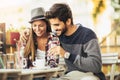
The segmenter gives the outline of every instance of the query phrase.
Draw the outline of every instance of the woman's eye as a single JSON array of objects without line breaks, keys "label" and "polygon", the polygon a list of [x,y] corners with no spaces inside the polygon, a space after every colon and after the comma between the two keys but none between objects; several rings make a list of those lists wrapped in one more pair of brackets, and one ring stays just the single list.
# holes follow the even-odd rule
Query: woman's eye
[{"label": "woman's eye", "polygon": [[40,27],[44,27],[44,25],[33,25],[33,27],[38,27],[36,26]]},{"label": "woman's eye", "polygon": [[33,27],[36,27],[38,25],[33,25]]},{"label": "woman's eye", "polygon": [[40,27],[43,27],[45,25],[40,25]]}]

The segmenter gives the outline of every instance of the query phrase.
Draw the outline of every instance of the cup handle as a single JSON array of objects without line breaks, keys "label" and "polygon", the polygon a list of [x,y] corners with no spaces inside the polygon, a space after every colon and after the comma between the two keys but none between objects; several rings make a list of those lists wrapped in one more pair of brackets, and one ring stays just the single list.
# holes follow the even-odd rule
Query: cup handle
[{"label": "cup handle", "polygon": [[22,65],[22,66],[24,69],[27,65],[27,62],[25,58],[23,58],[22,62],[23,60]]},{"label": "cup handle", "polygon": [[34,60],[33,65],[34,66],[36,66],[36,62]]}]

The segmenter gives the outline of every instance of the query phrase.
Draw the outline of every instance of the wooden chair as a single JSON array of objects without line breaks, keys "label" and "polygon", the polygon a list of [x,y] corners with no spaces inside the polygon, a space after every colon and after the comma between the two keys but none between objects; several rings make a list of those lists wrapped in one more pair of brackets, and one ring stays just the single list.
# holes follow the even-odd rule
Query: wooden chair
[{"label": "wooden chair", "polygon": [[[110,77],[110,80],[114,80],[114,77],[117,75],[116,70],[116,66],[118,63],[118,53],[102,53],[101,57],[102,55],[102,64],[105,65],[110,65],[111,66],[110,73],[111,74],[107,74],[105,75]],[[120,62],[119,61],[119,63],[120,63]]]}]

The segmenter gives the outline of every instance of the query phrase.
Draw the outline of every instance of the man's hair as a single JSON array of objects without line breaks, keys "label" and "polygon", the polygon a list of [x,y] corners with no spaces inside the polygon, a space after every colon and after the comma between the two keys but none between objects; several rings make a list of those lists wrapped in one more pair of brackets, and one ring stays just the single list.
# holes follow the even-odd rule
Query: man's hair
[{"label": "man's hair", "polygon": [[46,14],[45,14],[47,19],[56,18],[60,19],[59,20],[64,22],[65,24],[66,22],[70,17],[71,21],[71,24],[73,24],[73,21],[72,12],[69,6],[70,5],[68,5],[64,3],[57,3],[53,5],[50,9],[50,11],[47,11]]}]

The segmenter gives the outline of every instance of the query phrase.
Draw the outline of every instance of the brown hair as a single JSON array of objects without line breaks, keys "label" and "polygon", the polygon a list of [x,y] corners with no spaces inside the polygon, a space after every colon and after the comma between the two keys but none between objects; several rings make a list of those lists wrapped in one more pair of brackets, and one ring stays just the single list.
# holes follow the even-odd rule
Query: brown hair
[{"label": "brown hair", "polygon": [[60,19],[59,20],[64,22],[65,24],[66,22],[70,17],[71,19],[71,24],[73,24],[73,21],[72,12],[70,8],[67,4],[63,3],[57,3],[53,5],[50,9],[50,11],[47,11],[45,15],[47,19],[56,18]]},{"label": "brown hair", "polygon": [[30,34],[27,42],[24,50],[24,57],[27,57],[31,55],[32,56],[32,60],[34,60],[35,54],[37,52],[35,52],[37,45],[34,43],[36,38],[35,39],[34,33],[31,27],[30,32]]}]

